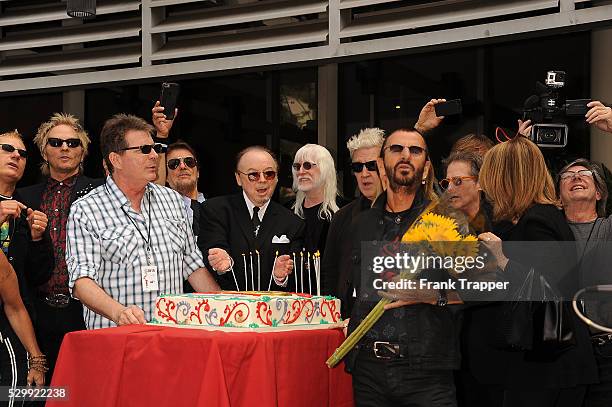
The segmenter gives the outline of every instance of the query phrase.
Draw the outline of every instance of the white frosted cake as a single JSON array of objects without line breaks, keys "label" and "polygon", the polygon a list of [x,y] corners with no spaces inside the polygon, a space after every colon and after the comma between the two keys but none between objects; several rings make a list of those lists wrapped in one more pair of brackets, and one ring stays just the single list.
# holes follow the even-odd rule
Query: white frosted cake
[{"label": "white frosted cake", "polygon": [[164,294],[159,296],[156,301],[153,323],[176,325],[189,325],[211,327],[258,328],[275,327],[297,327],[333,324],[341,322],[340,309],[340,300],[330,296],[313,296],[309,295],[278,292],[230,292],[226,291],[215,293],[200,293],[173,295]]}]

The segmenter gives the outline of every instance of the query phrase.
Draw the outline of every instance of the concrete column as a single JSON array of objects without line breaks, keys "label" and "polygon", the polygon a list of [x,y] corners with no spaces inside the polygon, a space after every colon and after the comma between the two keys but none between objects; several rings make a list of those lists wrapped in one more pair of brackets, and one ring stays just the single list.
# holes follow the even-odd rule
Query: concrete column
[{"label": "concrete column", "polygon": [[[612,65],[612,54],[610,51],[612,48],[612,29],[592,30],[591,41],[591,97],[595,100],[599,100],[607,104],[612,103],[612,72],[610,68]],[[591,141],[590,145],[591,159],[596,161],[603,162],[608,168],[612,168],[612,134],[603,132],[591,126]]]},{"label": "concrete column", "polygon": [[63,112],[72,114],[78,118],[81,123],[84,123],[85,119],[85,90],[71,90],[63,92]]},{"label": "concrete column", "polygon": [[329,64],[318,67],[318,113],[318,144],[326,147],[331,153],[335,160],[337,158],[337,143],[338,137],[337,133],[338,125],[338,64]]}]

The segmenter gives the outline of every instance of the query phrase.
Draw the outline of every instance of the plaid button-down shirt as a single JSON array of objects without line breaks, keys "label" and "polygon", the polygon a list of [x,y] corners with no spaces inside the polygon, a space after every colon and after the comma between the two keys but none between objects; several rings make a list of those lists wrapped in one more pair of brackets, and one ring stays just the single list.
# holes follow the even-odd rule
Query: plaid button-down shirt
[{"label": "plaid button-down shirt", "polygon": [[[155,298],[161,293],[182,293],[183,282],[193,271],[204,266],[202,255],[197,247],[191,227],[188,222],[181,195],[168,188],[149,183],[142,200],[140,214],[133,210],[128,199],[109,176],[104,184],[72,204],[67,224],[66,260],[70,277],[69,286],[72,290],[77,279],[85,277],[93,280],[113,298],[124,305],[137,305],[143,309],[147,320],[153,317]],[[151,246],[150,263],[158,269],[159,291],[144,292],[142,284],[142,267],[147,266],[147,239]],[[88,329],[93,329],[114,326],[113,322],[84,307],[84,318]]]}]

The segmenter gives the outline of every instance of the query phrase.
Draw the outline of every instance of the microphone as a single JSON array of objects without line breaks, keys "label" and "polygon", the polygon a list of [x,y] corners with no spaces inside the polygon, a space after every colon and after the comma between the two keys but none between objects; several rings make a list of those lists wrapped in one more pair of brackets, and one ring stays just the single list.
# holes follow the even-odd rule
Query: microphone
[{"label": "microphone", "polygon": [[526,110],[530,110],[539,107],[540,103],[540,97],[536,95],[531,95],[526,99],[524,103],[524,107]]}]

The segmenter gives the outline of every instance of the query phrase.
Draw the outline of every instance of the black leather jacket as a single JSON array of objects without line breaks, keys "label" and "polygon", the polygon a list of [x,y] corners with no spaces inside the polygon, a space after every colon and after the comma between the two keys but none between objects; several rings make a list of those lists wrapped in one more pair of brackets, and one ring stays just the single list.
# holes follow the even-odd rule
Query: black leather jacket
[{"label": "black leather jacket", "polygon": [[[461,306],[438,306],[423,304],[403,307],[395,311],[386,311],[387,323],[392,322],[397,335],[395,341],[399,342],[403,358],[395,360],[396,364],[406,364],[417,370],[422,369],[428,370],[441,369],[447,370],[458,369],[460,365],[460,354],[459,337],[462,320]],[[362,264],[362,241],[380,245],[384,232],[383,216],[386,203],[386,193],[377,199],[372,208],[361,213],[351,225],[353,239],[352,257],[354,278],[359,296],[353,308],[348,332],[354,331],[357,326],[375,305],[379,298],[371,289],[362,289],[361,285],[366,281],[361,274]],[[424,211],[429,202],[418,194],[408,216],[414,219]],[[345,360],[347,371],[351,371],[355,364],[360,345],[358,344]],[[370,261],[363,258],[364,263]],[[372,328],[377,329],[377,324]]]}]

